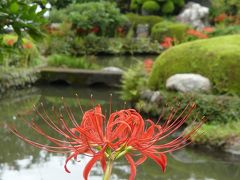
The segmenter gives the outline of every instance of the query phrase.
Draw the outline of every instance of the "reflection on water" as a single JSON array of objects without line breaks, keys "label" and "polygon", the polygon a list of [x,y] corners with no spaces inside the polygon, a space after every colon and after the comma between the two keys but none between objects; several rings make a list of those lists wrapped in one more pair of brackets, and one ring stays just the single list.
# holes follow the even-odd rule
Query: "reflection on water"
[{"label": "reflection on water", "polygon": [[[85,165],[90,158],[79,156],[80,162],[73,162],[69,163],[70,174],[66,173],[63,168],[65,157],[61,155],[47,153],[31,146],[20,140],[5,129],[3,124],[7,122],[15,123],[18,129],[23,133],[29,137],[36,140],[47,144],[48,142],[30,129],[22,122],[23,117],[30,117],[33,103],[37,105],[43,101],[47,110],[53,105],[57,107],[61,107],[61,96],[64,96],[66,100],[73,110],[75,115],[79,115],[79,110],[76,106],[74,95],[77,92],[81,98],[85,109],[93,106],[89,100],[91,94],[93,94],[95,103],[101,103],[107,110],[109,106],[109,94],[113,92],[113,109],[118,109],[122,108],[124,103],[120,101],[116,90],[99,88],[95,89],[84,89],[68,87],[40,87],[11,93],[5,96],[5,98],[0,100],[0,123],[1,127],[0,136],[0,180],[30,180],[48,180],[53,179],[64,180],[68,179],[75,180],[82,180],[82,173]],[[157,180],[161,179],[166,180],[203,180],[240,180],[240,158],[216,152],[210,152],[203,150],[186,148],[173,154],[168,157],[168,164],[166,172],[163,174],[158,166],[150,160],[143,165],[138,167],[136,179],[143,180]],[[127,179],[129,174],[129,168],[127,163],[123,160],[115,163],[112,179]],[[93,168],[89,180],[101,180],[102,173],[99,163]],[[39,121],[40,125],[45,128],[44,124]]]}]

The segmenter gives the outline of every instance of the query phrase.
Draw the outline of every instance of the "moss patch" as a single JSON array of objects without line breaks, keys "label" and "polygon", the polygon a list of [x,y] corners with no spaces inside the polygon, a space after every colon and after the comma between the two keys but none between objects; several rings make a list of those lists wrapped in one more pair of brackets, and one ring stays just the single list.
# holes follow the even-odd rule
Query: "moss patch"
[{"label": "moss patch", "polygon": [[151,88],[156,89],[165,87],[165,82],[168,77],[177,73],[197,73],[209,78],[213,84],[213,89],[215,93],[231,93],[240,95],[240,83],[239,79],[240,75],[240,35],[231,35],[203,40],[199,40],[187,43],[182,44],[169,49],[159,56],[155,63],[152,73],[149,80],[149,84]]}]

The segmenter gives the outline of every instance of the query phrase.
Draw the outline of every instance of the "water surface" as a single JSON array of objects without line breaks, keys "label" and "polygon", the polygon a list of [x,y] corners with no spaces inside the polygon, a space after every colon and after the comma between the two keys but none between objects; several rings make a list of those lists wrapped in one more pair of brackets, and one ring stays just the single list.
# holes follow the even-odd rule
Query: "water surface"
[{"label": "water surface", "polygon": [[[44,143],[48,143],[45,139],[35,133],[24,124],[22,118],[27,119],[32,116],[32,104],[38,105],[43,102],[47,112],[53,105],[61,109],[62,105],[61,97],[64,96],[66,101],[71,107],[75,114],[80,117],[80,111],[76,105],[76,101],[74,94],[77,92],[81,98],[85,110],[92,107],[92,103],[99,103],[103,104],[104,108],[108,110],[109,104],[109,94],[113,92],[113,109],[121,109],[125,104],[120,100],[116,89],[95,88],[95,89],[84,88],[64,87],[60,86],[56,87],[51,87],[47,86],[45,87],[35,88],[9,93],[0,101],[0,123],[1,127],[0,136],[0,180],[50,180],[54,179],[61,180],[82,180],[82,173],[85,165],[90,158],[79,156],[80,162],[71,161],[69,164],[70,174],[65,172],[63,166],[65,161],[65,157],[61,155],[49,153],[35,148],[18,139],[18,138],[7,131],[4,127],[4,123],[14,123],[20,131],[30,138],[40,141]],[[158,166],[154,162],[150,160],[137,168],[137,179],[142,180],[229,180],[240,180],[240,158],[238,157],[214,151],[214,152],[201,149],[186,148],[168,156],[168,164],[166,172],[163,174]],[[128,179],[129,173],[129,166],[124,160],[117,162],[114,166],[113,175],[112,179]],[[99,163],[92,169],[89,180],[101,180],[102,173]],[[89,101],[91,93],[94,95],[94,102]],[[45,127],[43,123],[39,121],[43,128]]]}]

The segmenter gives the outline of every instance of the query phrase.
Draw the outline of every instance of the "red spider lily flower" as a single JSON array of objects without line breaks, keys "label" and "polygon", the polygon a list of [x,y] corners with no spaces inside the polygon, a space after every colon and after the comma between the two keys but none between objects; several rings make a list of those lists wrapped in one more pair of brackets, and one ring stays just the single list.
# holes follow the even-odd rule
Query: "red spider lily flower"
[{"label": "red spider lily flower", "polygon": [[154,61],[150,58],[148,58],[144,60],[144,68],[147,73],[150,73],[152,69]]},{"label": "red spider lily flower", "polygon": [[214,32],[216,30],[212,27],[204,27],[202,30],[203,32],[210,33]]},{"label": "red spider lily flower", "polygon": [[169,48],[173,46],[174,38],[170,37],[164,37],[164,39],[162,43],[160,43],[161,46],[165,48]]},{"label": "red spider lily flower", "polygon": [[193,29],[189,29],[187,32],[188,35],[191,35],[196,37],[200,39],[204,39],[208,38],[208,35],[201,32]]},{"label": "red spider lily flower", "polygon": [[33,46],[31,42],[27,42],[23,44],[23,48],[26,49],[32,49]]},{"label": "red spider lily flower", "polygon": [[93,33],[98,33],[99,31],[100,30],[98,26],[94,26],[91,30],[90,28],[90,32]]},{"label": "red spider lily flower", "polygon": [[11,47],[15,44],[16,40],[14,39],[7,39],[5,43],[6,43],[7,46],[11,46]]},{"label": "red spider lily flower", "polygon": [[223,13],[219,15],[214,18],[214,22],[222,22],[226,20],[227,18],[228,20],[228,15],[224,13]]},{"label": "red spider lily flower", "polygon": [[[144,120],[140,114],[135,109],[124,109],[110,114],[108,120],[102,112],[100,104],[84,113],[80,104],[80,108],[83,114],[81,122],[79,124],[68,106],[64,103],[65,116],[61,113],[53,109],[52,114],[56,120],[53,120],[50,115],[48,115],[44,109],[41,112],[35,108],[37,115],[53,130],[62,135],[64,139],[55,138],[49,135],[40,127],[33,120],[28,123],[35,131],[49,140],[49,141],[55,145],[47,145],[36,142],[24,136],[13,126],[10,127],[10,130],[21,139],[34,146],[51,152],[69,154],[64,165],[66,171],[70,172],[67,167],[67,163],[72,159],[76,159],[78,155],[82,154],[92,157],[85,167],[83,174],[84,179],[87,180],[91,169],[98,160],[101,164],[104,174],[104,180],[109,180],[110,178],[113,162],[114,161],[122,157],[126,158],[130,165],[131,173],[129,179],[134,180],[136,173],[136,166],[140,165],[148,158],[152,159],[161,167],[162,171],[165,171],[167,163],[166,153],[172,152],[181,148],[189,144],[192,136],[196,134],[196,131],[200,128],[204,121],[204,119],[195,124],[191,131],[187,133],[182,133],[174,139],[167,141],[165,140],[188,120],[192,112],[196,108],[196,104],[188,104],[182,112],[179,112],[180,106],[176,109],[172,109],[164,122],[160,126],[160,121],[162,121],[162,115],[156,123],[151,120]],[[69,123],[71,124],[69,128]]]}]

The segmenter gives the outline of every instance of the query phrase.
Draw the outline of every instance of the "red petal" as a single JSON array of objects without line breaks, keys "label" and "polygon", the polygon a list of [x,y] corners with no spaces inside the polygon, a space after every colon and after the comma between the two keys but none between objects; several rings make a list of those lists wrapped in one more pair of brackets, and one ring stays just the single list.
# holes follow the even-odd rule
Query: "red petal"
[{"label": "red petal", "polygon": [[67,167],[67,164],[69,161],[70,160],[73,158],[76,158],[77,157],[77,153],[74,153],[68,157],[67,158],[65,162],[64,168],[67,173],[71,173],[70,172]]},{"label": "red petal", "polygon": [[129,163],[130,164],[130,168],[131,168],[129,180],[134,180],[134,179],[136,175],[136,167],[134,162],[132,158],[129,154],[126,154],[125,157]]},{"label": "red petal", "polygon": [[144,156],[140,157],[135,163],[137,167],[139,165],[146,161],[147,157],[148,156]]},{"label": "red petal", "polygon": [[98,155],[97,155],[92,158],[87,164],[84,169],[83,176],[85,180],[88,180],[88,176],[91,169],[97,161],[102,159],[102,154]]},{"label": "red petal", "polygon": [[165,172],[167,163],[167,159],[165,154],[161,153],[157,154],[160,156],[158,156],[152,153],[147,153],[147,157],[148,156],[152,159],[160,166],[161,166],[163,172]]}]

